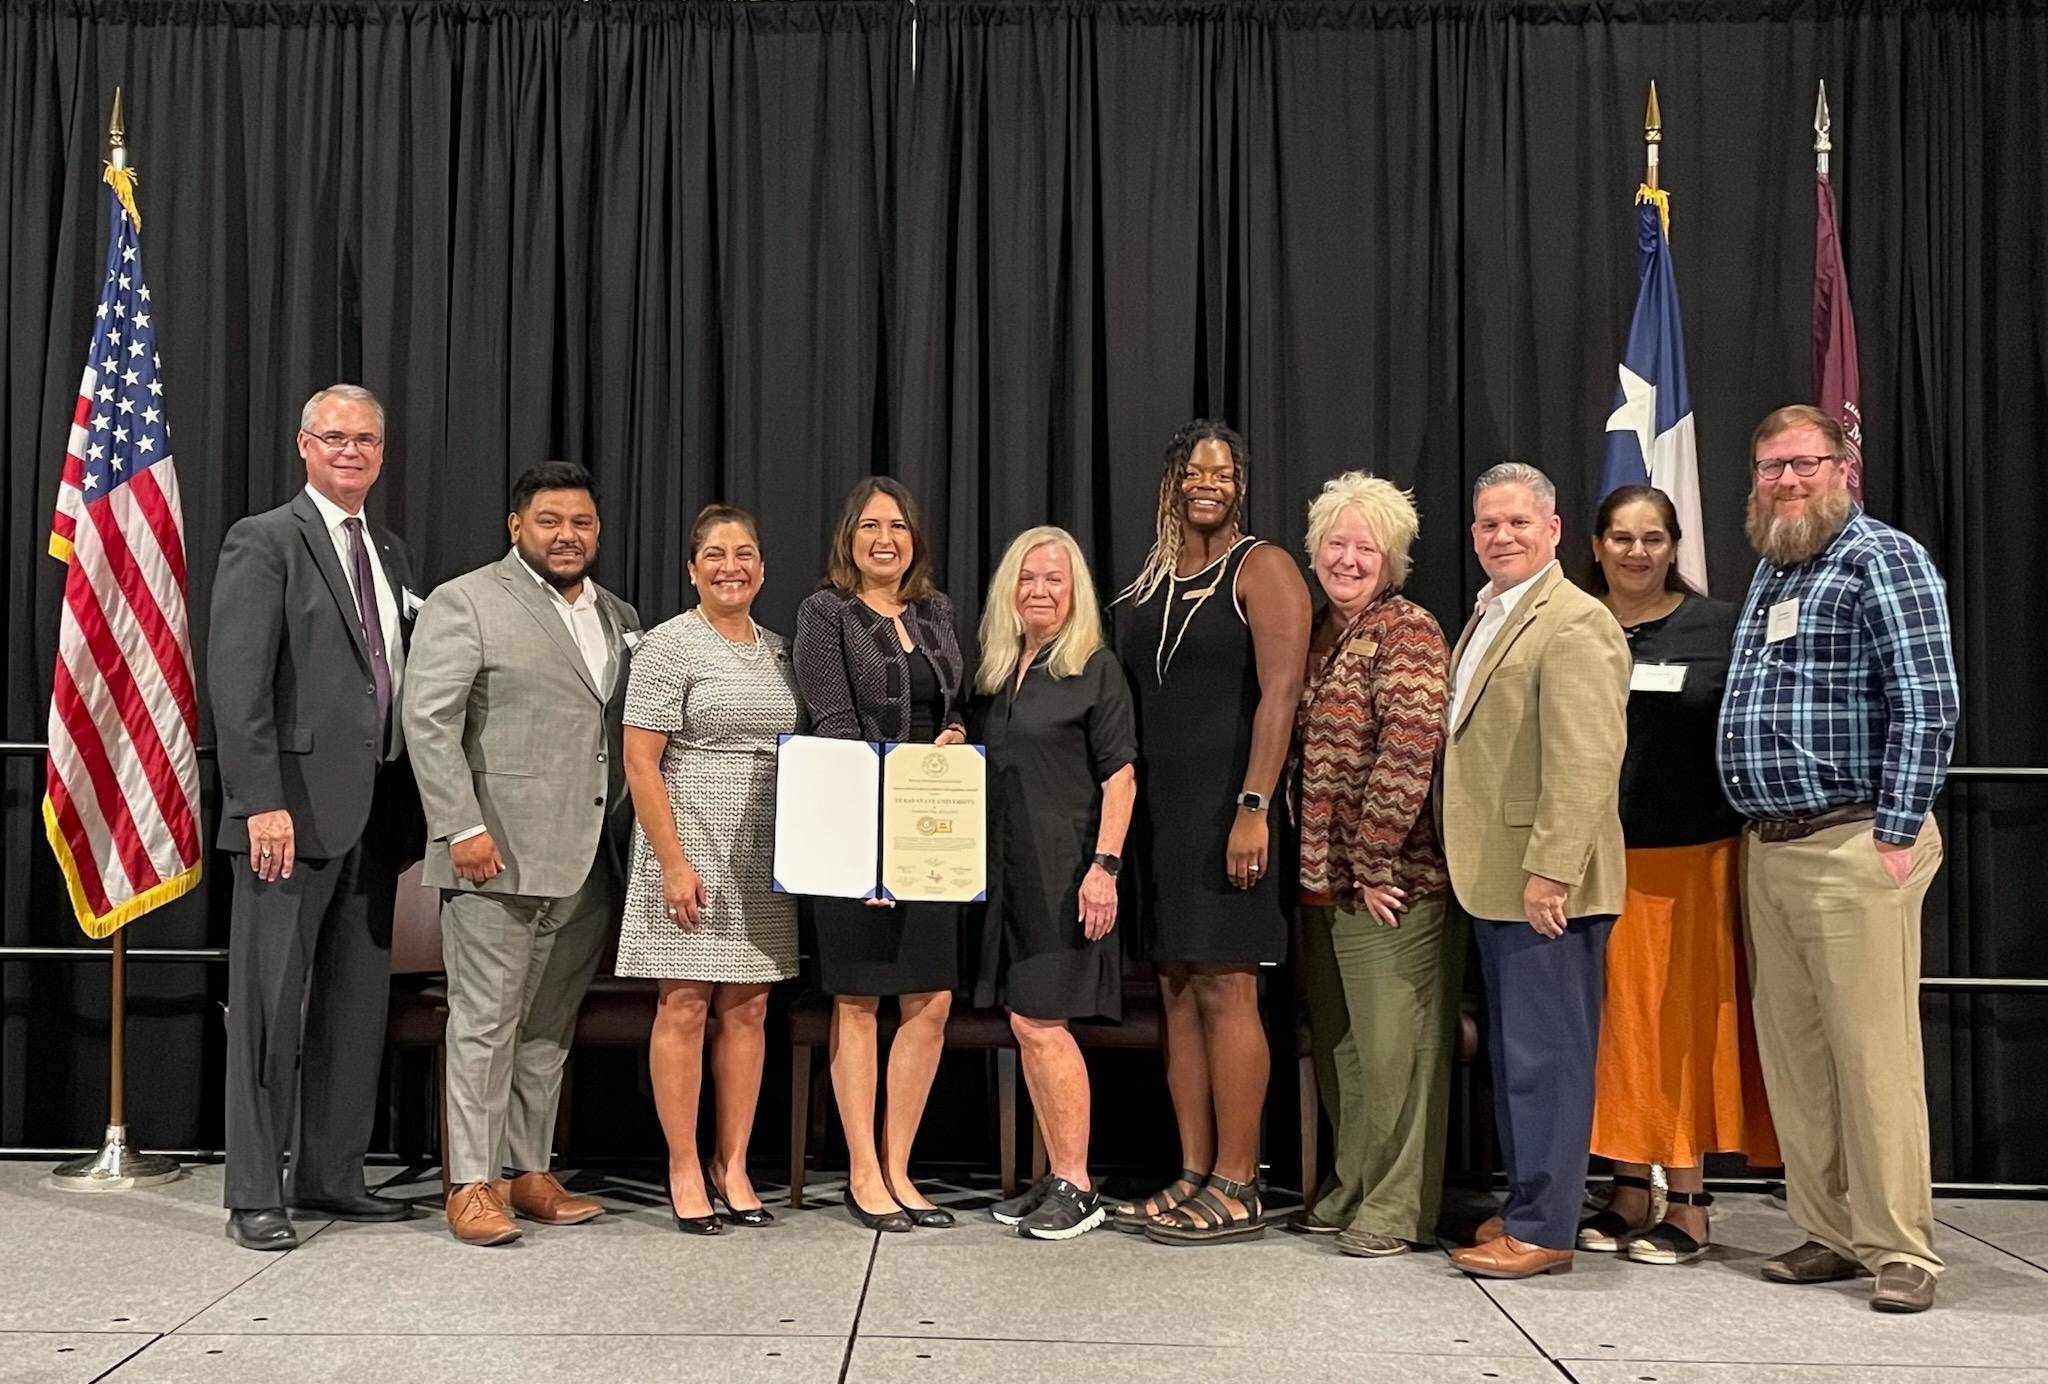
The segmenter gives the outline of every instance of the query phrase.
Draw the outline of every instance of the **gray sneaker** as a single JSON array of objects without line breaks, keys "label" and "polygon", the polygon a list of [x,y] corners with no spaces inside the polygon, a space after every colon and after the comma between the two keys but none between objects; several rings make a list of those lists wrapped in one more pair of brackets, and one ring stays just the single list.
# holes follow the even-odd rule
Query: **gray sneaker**
[{"label": "gray sneaker", "polygon": [[1335,1236],[1335,1247],[1342,1253],[1357,1257],[1385,1257],[1407,1253],[1410,1248],[1409,1243],[1401,1239],[1372,1232],[1346,1228]]},{"label": "gray sneaker", "polygon": [[1002,1225],[1015,1226],[1033,1212],[1044,1200],[1055,1180],[1049,1172],[1018,1195],[994,1203],[989,1209],[991,1216]]},{"label": "gray sneaker", "polygon": [[1083,1190],[1064,1179],[1054,1178],[1038,1206],[1018,1223],[1018,1232],[1021,1237],[1055,1241],[1076,1238],[1101,1224],[1107,1215],[1105,1201],[1093,1190]]}]

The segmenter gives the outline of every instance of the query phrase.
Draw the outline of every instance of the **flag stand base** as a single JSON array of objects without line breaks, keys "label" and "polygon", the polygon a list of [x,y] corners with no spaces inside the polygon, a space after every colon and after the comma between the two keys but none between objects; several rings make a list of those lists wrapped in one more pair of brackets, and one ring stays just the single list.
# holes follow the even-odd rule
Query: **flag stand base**
[{"label": "flag stand base", "polygon": [[181,1177],[183,1170],[178,1161],[164,1156],[135,1151],[128,1145],[125,1125],[111,1124],[107,1127],[103,1144],[97,1152],[67,1161],[52,1169],[48,1185],[56,1189],[75,1192],[121,1191],[167,1183]]}]

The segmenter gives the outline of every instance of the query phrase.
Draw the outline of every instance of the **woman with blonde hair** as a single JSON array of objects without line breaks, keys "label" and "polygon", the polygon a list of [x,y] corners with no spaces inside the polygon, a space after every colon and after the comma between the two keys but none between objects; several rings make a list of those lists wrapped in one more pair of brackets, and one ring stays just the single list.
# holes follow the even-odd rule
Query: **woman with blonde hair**
[{"label": "woman with blonde hair", "polygon": [[1106,1215],[1087,1169],[1090,1099],[1086,1065],[1068,1026],[1069,1020],[1121,1018],[1121,948],[1109,937],[1117,918],[1117,872],[1135,798],[1136,727],[1120,663],[1106,645],[1095,588],[1077,543],[1065,530],[1048,526],[1029,529],[1010,544],[992,579],[979,632],[982,656],[969,726],[989,756],[989,905],[983,915],[975,1002],[1007,1007],[1048,1157],[1049,1173],[1021,1196],[996,1204],[991,1214],[1029,1239],[1065,1240],[1092,1230]]},{"label": "woman with blonde hair", "polygon": [[1328,481],[1309,509],[1306,549],[1325,602],[1314,623],[1299,714],[1301,964],[1321,1096],[1336,1136],[1331,1178],[1291,1224],[1299,1232],[1334,1234],[1337,1249],[1360,1258],[1395,1255],[1431,1237],[1439,1211],[1451,1048],[1464,963],[1464,931],[1447,916],[1448,873],[1428,802],[1450,678],[1446,642],[1433,616],[1400,594],[1420,521],[1409,495],[1384,479],[1354,470]]}]

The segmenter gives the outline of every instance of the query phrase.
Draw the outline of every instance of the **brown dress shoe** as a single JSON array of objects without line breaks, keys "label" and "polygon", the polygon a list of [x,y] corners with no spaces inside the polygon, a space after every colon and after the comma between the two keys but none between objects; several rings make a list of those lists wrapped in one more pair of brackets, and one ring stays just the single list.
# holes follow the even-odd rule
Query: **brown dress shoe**
[{"label": "brown dress shoe", "polygon": [[519,1239],[521,1233],[487,1181],[459,1185],[451,1191],[446,1204],[446,1214],[450,1230],[459,1240],[472,1245],[496,1245]]},{"label": "brown dress shoe", "polygon": [[1871,1301],[1872,1310],[1890,1313],[1916,1313],[1925,1311],[1933,1305],[1935,1297],[1935,1276],[1918,1265],[1902,1262],[1891,1262],[1879,1267]]},{"label": "brown dress shoe", "polygon": [[1503,1235],[1494,1240],[1451,1252],[1449,1257],[1458,1268],[1474,1276],[1496,1279],[1523,1279],[1545,1274],[1558,1274],[1571,1272],[1574,1256],[1571,1250],[1552,1249],[1526,1243],[1510,1235]]},{"label": "brown dress shoe", "polygon": [[509,1201],[512,1211],[519,1217],[544,1224],[562,1226],[580,1224],[602,1215],[605,1209],[597,1202],[570,1194],[549,1171],[531,1171],[511,1178]]},{"label": "brown dress shoe", "polygon": [[1809,1240],[1792,1250],[1765,1261],[1760,1270],[1762,1277],[1769,1281],[1790,1284],[1814,1284],[1841,1281],[1856,1277],[1861,1270],[1856,1261],[1843,1257],[1819,1241]]},{"label": "brown dress shoe", "polygon": [[1474,1230],[1471,1241],[1473,1246],[1483,1245],[1503,1237],[1507,1233],[1503,1217],[1497,1214],[1489,1217]]}]

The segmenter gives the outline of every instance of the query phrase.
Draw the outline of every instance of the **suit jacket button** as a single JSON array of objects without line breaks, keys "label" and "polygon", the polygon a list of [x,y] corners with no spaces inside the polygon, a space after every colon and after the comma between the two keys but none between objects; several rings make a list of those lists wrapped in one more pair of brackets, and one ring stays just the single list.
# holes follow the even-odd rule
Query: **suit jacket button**
[{"label": "suit jacket button", "polygon": [[601,763],[606,761],[606,757],[605,753],[601,752],[596,756],[597,761]]},{"label": "suit jacket button", "polygon": [[375,688],[373,684],[366,686],[366,694],[375,697]]},{"label": "suit jacket button", "polygon": [[594,800],[594,805],[601,807],[604,805],[604,798],[599,797]]}]

